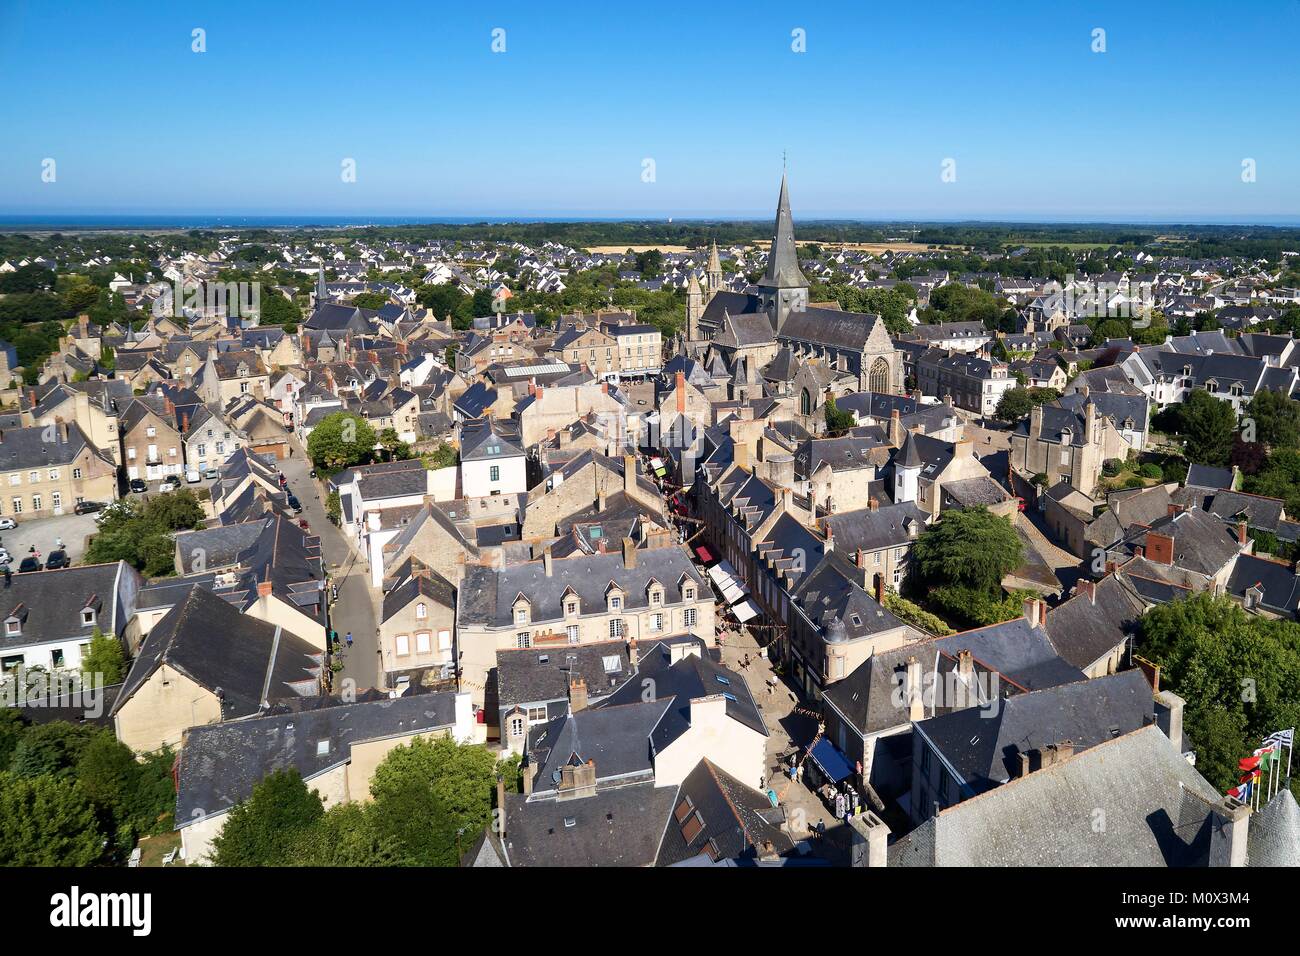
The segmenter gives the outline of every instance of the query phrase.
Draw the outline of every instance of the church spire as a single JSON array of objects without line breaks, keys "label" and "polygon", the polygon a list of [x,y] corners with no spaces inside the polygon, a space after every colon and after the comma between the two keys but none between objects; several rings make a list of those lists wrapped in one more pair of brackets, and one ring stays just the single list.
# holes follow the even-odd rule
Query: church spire
[{"label": "church spire", "polygon": [[786,177],[783,173],[771,247],[766,271],[759,285],[773,289],[807,287],[808,282],[799,270]]},{"label": "church spire", "polygon": [[326,303],[328,299],[323,258],[319,262],[318,279],[316,289],[316,305],[320,306]]},{"label": "church spire", "polygon": [[722,270],[716,240],[712,240],[706,271],[706,282],[708,295],[711,297],[722,289]]}]

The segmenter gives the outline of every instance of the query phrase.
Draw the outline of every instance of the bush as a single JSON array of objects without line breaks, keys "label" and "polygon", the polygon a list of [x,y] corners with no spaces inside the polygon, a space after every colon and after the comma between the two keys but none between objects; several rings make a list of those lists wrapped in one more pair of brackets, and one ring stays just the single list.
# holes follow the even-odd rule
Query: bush
[{"label": "bush", "polygon": [[925,610],[918,605],[894,593],[886,593],[884,607],[905,623],[936,636],[948,636],[955,631],[936,615]]},{"label": "bush", "polygon": [[1160,465],[1153,462],[1147,462],[1140,466],[1139,473],[1142,477],[1157,480],[1163,480],[1164,476],[1164,472]]}]

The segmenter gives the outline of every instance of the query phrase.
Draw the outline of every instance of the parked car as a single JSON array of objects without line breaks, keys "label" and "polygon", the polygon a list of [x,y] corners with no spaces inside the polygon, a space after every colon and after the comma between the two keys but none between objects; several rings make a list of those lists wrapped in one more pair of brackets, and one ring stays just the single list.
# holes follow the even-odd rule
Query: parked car
[{"label": "parked car", "polygon": [[198,483],[202,481],[202,477],[200,473],[197,469],[188,469],[185,473],[185,481],[188,483]]},{"label": "parked car", "polygon": [[82,515],[94,513],[102,511],[106,506],[104,502],[90,501],[82,501],[75,504],[74,511],[75,515]]},{"label": "parked car", "polygon": [[0,566],[4,566],[9,564],[12,562],[12,558],[6,549],[0,548]]},{"label": "parked car", "polygon": [[300,514],[303,512],[303,508],[299,500],[292,494],[287,494],[287,502],[289,506],[294,512],[296,514]]},{"label": "parked car", "polygon": [[32,554],[23,559],[19,566],[19,573],[24,573],[38,571],[42,570],[42,564],[40,560]]},{"label": "parked car", "polygon": [[65,550],[59,549],[49,553],[46,560],[45,569],[49,570],[69,567],[71,563]]},{"label": "parked car", "polygon": [[16,521],[13,518],[5,517],[0,519],[0,530],[11,530],[17,527]]},{"label": "parked car", "polygon": [[129,480],[129,490],[133,493],[137,493],[144,494],[147,490],[147,483],[142,479],[137,478]]},{"label": "parked car", "polygon": [[205,479],[215,479],[219,477],[219,469],[215,467],[210,467],[202,470],[202,477]]},{"label": "parked car", "polygon": [[182,484],[180,476],[176,475],[168,475],[161,482],[160,490],[165,492],[178,490]]}]

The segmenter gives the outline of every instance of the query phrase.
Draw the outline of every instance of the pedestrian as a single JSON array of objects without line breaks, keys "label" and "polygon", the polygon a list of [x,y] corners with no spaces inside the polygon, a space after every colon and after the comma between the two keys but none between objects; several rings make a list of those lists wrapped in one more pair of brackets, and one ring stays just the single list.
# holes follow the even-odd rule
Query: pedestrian
[{"label": "pedestrian", "polygon": [[346,635],[346,644],[350,649],[353,645],[353,636],[350,630]]}]

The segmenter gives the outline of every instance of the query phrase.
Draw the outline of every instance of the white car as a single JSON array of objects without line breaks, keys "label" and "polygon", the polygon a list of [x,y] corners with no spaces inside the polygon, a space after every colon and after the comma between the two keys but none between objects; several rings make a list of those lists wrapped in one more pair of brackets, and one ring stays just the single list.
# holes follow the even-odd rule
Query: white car
[{"label": "white car", "polygon": [[187,483],[198,483],[202,481],[202,477],[199,471],[195,469],[190,469],[185,472],[185,479]]},{"label": "white car", "polygon": [[13,518],[5,517],[0,519],[0,531],[16,529],[17,525],[16,521]]}]

